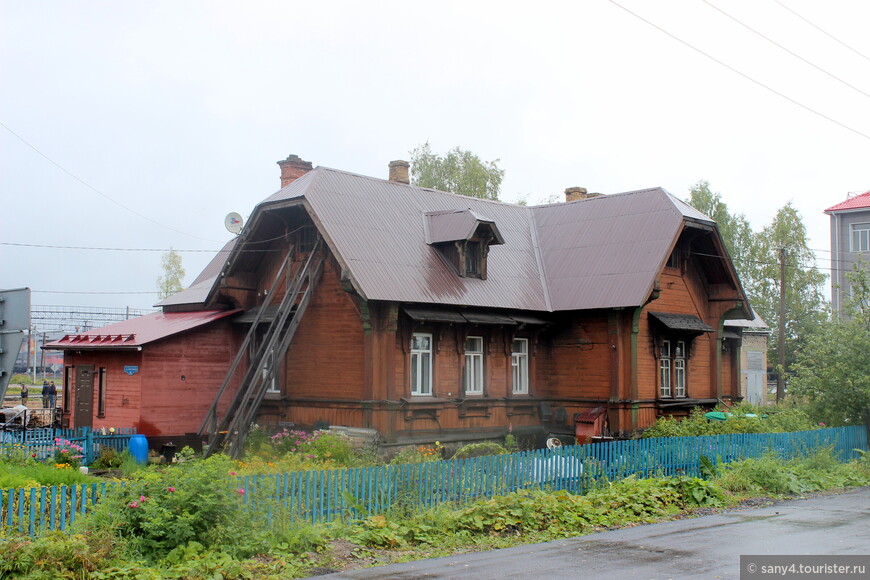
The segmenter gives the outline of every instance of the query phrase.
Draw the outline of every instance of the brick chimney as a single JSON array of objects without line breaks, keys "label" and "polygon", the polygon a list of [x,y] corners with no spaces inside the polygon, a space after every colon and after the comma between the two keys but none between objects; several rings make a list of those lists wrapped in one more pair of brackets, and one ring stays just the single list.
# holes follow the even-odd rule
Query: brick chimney
[{"label": "brick chimney", "polygon": [[588,193],[586,188],[582,187],[570,187],[565,189],[565,194],[566,202],[569,202],[586,199],[603,195],[604,194],[598,193]]},{"label": "brick chimney", "polygon": [[389,181],[406,184],[410,184],[409,173],[410,162],[402,160],[396,160],[389,163]]},{"label": "brick chimney", "polygon": [[281,170],[281,186],[282,188],[313,169],[312,162],[301,160],[296,154],[291,154],[286,159],[277,162]]}]

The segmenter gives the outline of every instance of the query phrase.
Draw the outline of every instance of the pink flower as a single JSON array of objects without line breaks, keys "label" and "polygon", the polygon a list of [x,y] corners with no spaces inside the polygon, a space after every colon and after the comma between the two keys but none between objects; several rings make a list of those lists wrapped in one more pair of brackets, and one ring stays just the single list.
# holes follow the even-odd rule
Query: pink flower
[{"label": "pink flower", "polygon": [[238,474],[234,471],[230,471],[229,473],[231,476],[235,476]]},{"label": "pink flower", "polygon": [[146,496],[142,495],[140,495],[139,501],[141,502],[145,502],[146,500]]},{"label": "pink flower", "polygon": [[245,495],[246,492],[245,491],[243,488],[240,488],[236,490],[239,495],[241,496]]},{"label": "pink flower", "polygon": [[175,488],[170,486],[167,490],[172,493],[173,492],[175,492]]},{"label": "pink flower", "polygon": [[134,501],[133,501],[127,506],[130,508],[138,508],[139,506],[138,502]]}]

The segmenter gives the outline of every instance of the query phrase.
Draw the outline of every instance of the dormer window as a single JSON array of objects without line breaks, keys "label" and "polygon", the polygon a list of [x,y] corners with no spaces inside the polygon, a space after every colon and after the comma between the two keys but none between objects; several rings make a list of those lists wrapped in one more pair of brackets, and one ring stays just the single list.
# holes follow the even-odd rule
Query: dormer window
[{"label": "dormer window", "polygon": [[464,266],[464,272],[466,277],[482,277],[483,267],[482,261],[481,242],[479,241],[469,240],[464,243],[464,254],[463,258]]},{"label": "dormer window", "polygon": [[455,270],[460,277],[486,279],[486,265],[490,246],[503,244],[504,241],[494,221],[468,210],[451,210],[425,213],[427,240]]}]

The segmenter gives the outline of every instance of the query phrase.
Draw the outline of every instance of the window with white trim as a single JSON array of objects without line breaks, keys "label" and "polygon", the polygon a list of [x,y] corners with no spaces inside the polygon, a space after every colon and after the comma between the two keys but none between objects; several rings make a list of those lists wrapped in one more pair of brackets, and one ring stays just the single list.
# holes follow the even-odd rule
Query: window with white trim
[{"label": "window with white trim", "polygon": [[870,223],[859,223],[851,225],[851,237],[850,252],[870,252]]},{"label": "window with white trim", "polygon": [[465,395],[483,395],[484,371],[484,341],[482,337],[476,337],[468,336],[465,342],[465,356],[464,377]]},{"label": "window with white trim", "polygon": [[513,339],[511,360],[512,366],[512,390],[513,394],[528,394],[529,390],[529,382],[528,339],[522,338]]},{"label": "window with white trim", "polygon": [[659,394],[660,398],[683,398],[687,397],[686,384],[686,342],[682,340],[675,341],[663,340],[661,344],[659,356],[660,388]]},{"label": "window with white trim", "polygon": [[659,360],[660,376],[660,397],[671,397],[671,344],[669,340],[664,340],[661,347]]},{"label": "window with white trim", "polygon": [[410,385],[411,395],[422,396],[432,395],[432,335],[427,333],[414,333],[412,337],[411,346],[411,352]]},{"label": "window with white trim", "polygon": [[277,368],[273,373],[272,370],[275,364],[275,351],[273,349],[269,351],[264,359],[262,370],[263,381],[267,381],[267,388],[266,392],[271,394],[280,393],[280,389],[278,385],[277,376]]}]

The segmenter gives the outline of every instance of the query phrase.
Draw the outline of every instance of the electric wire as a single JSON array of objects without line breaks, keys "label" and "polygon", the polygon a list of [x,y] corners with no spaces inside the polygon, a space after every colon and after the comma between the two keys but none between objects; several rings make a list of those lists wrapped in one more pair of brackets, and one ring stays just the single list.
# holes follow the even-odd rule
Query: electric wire
[{"label": "electric wire", "polygon": [[49,157],[1,121],[0,125],[7,131],[47,161],[84,186],[111,202],[125,210],[153,224],[176,233],[205,241],[216,242],[215,240],[204,238],[173,228],[148,217],[125,205],[114,199],[88,183]]},{"label": "electric wire", "polygon": [[713,4],[708,0],[701,0],[701,1],[743,27],[771,43],[801,61],[852,89],[866,97],[870,98],[870,94],[808,60],[784,46],[778,43],[764,34],[746,24],[737,18]]},{"label": "electric wire", "polygon": [[870,61],[870,57],[864,54],[852,47],[818,26],[779,0],[773,0],[783,8],[788,11],[814,28],[849,50],[866,60]]},{"label": "electric wire", "polygon": [[824,119],[860,136],[870,140],[870,135],[843,123],[798,101],[752,77],[676,36],[670,32],[624,6],[613,0],[607,0],[611,3],[678,42],[702,55],[753,83],[815,115]]}]

